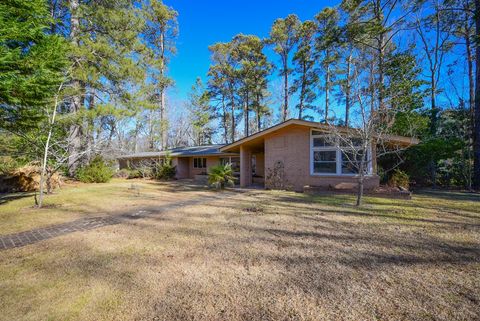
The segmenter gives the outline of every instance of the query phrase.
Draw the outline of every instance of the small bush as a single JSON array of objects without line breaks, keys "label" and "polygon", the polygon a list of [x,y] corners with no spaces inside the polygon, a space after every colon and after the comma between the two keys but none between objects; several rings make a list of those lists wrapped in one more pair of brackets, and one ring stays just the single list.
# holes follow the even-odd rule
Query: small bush
[{"label": "small bush", "polygon": [[162,164],[158,165],[155,171],[155,175],[156,179],[167,180],[169,180],[174,179],[176,172],[176,167],[172,165],[170,161],[166,161]]},{"label": "small bush", "polygon": [[114,177],[119,178],[129,178],[129,177],[131,173],[131,171],[125,168],[121,169],[114,174]]},{"label": "small bush", "polygon": [[409,188],[409,179],[410,181],[408,174],[400,170],[396,169],[392,175],[389,181],[389,185],[395,187],[400,187],[408,190]]},{"label": "small bush", "polygon": [[217,188],[223,189],[227,185],[233,186],[235,178],[233,175],[233,171],[230,163],[223,165],[219,165],[211,167],[208,176],[208,184]]},{"label": "small bush", "polygon": [[129,172],[128,179],[143,178],[145,178],[144,177],[143,173],[145,172],[138,169],[130,169]]},{"label": "small bush", "polygon": [[109,181],[114,175],[114,171],[112,167],[100,156],[95,156],[95,158],[87,165],[80,168],[77,172],[76,177],[79,181],[87,183],[105,183]]},{"label": "small bush", "polygon": [[143,161],[139,163],[138,163],[133,166],[132,166],[129,178],[153,178],[155,177],[154,172],[154,165],[149,162],[145,162]]},{"label": "small bush", "polygon": [[7,175],[12,172],[17,168],[20,167],[20,164],[12,158],[8,156],[4,157],[0,157],[0,175]]}]

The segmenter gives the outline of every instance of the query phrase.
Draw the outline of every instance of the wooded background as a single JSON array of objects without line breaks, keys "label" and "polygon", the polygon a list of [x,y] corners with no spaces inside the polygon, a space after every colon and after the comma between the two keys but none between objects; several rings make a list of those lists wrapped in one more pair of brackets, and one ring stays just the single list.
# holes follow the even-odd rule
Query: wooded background
[{"label": "wooded background", "polygon": [[[419,137],[422,143],[402,153],[400,167],[416,184],[466,188],[480,188],[480,72],[479,68],[480,0],[427,0],[423,1],[383,0],[348,0],[323,10],[309,20],[302,21],[293,13],[274,21],[268,38],[263,39],[255,35],[238,34],[229,41],[210,44],[211,64],[207,75],[199,75],[184,106],[175,105],[168,92],[176,83],[169,75],[169,64],[175,53],[179,26],[177,22],[178,12],[156,0],[104,0],[92,1],[70,0],[7,0],[0,3],[0,171],[31,162],[46,163],[51,170],[74,176],[78,168],[88,163],[98,154],[110,160],[121,154],[191,145],[228,143],[290,118],[298,118],[351,127],[360,126],[359,107],[368,104],[371,115],[380,111],[385,116],[377,126],[394,134]],[[380,175],[388,177],[393,161],[386,158],[380,161]]]}]

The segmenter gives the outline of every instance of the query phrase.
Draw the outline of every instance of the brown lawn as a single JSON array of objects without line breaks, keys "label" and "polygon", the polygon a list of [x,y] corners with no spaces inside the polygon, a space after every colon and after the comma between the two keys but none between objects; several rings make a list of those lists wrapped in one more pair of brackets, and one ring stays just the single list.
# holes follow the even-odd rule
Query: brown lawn
[{"label": "brown lawn", "polygon": [[95,185],[69,185],[47,199],[47,209],[32,209],[32,197],[0,200],[0,236],[90,217],[124,215],[128,213],[143,213],[140,218],[124,219],[120,223],[63,235],[22,247],[0,251],[0,320],[329,320],[480,320],[480,195],[448,192],[425,192],[417,195],[410,201],[368,198],[363,209],[354,208],[352,196],[331,196],[311,197],[297,193],[253,190],[244,192],[215,192],[182,183],[168,183],[116,180],[111,183]]}]

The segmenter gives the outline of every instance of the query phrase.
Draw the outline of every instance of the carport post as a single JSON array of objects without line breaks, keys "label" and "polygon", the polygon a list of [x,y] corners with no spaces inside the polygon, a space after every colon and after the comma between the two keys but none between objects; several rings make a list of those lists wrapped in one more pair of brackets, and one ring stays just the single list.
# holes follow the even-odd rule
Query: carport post
[{"label": "carport post", "polygon": [[240,187],[246,187],[251,185],[252,183],[252,155],[251,150],[246,147],[242,144],[240,147]]}]

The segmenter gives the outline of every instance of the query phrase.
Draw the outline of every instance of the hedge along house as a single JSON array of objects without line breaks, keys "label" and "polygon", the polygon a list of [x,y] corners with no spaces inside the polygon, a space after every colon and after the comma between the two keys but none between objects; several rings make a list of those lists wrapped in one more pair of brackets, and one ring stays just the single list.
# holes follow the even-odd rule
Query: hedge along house
[{"label": "hedge along house", "polygon": [[[358,180],[358,174],[344,154],[345,149],[341,150],[328,136],[331,135],[331,126],[314,122],[292,119],[239,140],[233,143],[220,148],[220,152],[240,154],[240,187],[247,187],[253,184],[255,180],[255,173],[261,167],[261,172],[265,178],[265,187],[275,189],[288,189],[302,192],[306,186],[325,188],[354,188]],[[366,153],[369,159],[364,182],[364,189],[372,189],[379,186],[379,176],[377,175],[375,150],[371,149]],[[389,136],[385,139],[395,146],[407,147],[418,143],[417,139],[401,136]]]},{"label": "hedge along house", "polygon": [[183,179],[189,178],[193,179],[199,176],[207,174],[210,167],[222,164],[231,163],[234,170],[239,171],[239,155],[235,153],[223,152],[219,149],[224,145],[206,145],[199,146],[175,148],[167,151],[151,152],[144,152],[121,156],[117,158],[118,160],[120,169],[128,168],[129,169],[134,169],[146,166],[151,166],[157,163],[162,163],[167,157],[171,157],[172,165],[176,167],[176,179]]}]

